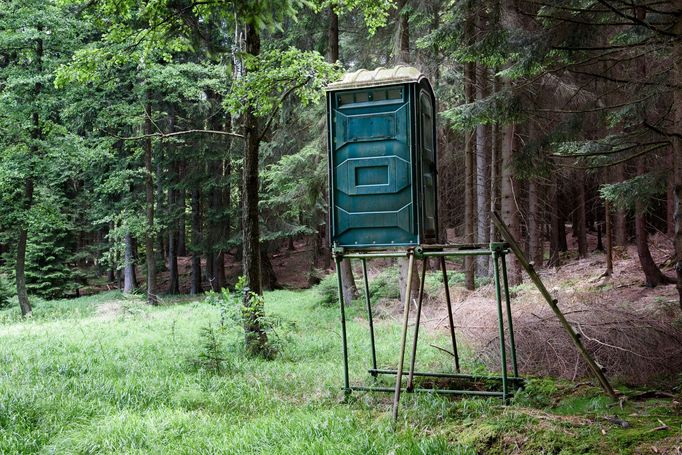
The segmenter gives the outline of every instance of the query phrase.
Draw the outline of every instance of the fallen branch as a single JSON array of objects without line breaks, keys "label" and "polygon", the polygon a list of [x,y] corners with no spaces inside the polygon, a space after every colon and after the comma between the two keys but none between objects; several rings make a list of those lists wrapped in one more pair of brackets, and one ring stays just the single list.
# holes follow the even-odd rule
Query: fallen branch
[{"label": "fallen branch", "polygon": [[455,357],[455,355],[451,352],[445,349],[435,345],[431,344],[430,345],[430,346],[436,349],[446,353],[453,357]]},{"label": "fallen branch", "polygon": [[654,390],[649,390],[639,393],[638,393],[628,397],[631,400],[645,399],[652,398],[675,398],[674,394],[667,392],[660,391]]},{"label": "fallen branch", "polygon": [[659,419],[657,419],[658,421],[661,425],[657,427],[651,429],[647,431],[647,433],[651,433],[656,431],[669,430],[670,428],[669,426]]}]

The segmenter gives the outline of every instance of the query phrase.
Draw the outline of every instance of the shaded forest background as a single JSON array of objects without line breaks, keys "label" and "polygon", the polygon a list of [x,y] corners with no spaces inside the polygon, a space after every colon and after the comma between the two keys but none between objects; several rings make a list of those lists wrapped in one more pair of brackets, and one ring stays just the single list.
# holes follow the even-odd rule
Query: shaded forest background
[{"label": "shaded forest background", "polygon": [[[408,63],[429,76],[439,101],[439,203],[442,240],[487,243],[494,235],[488,213],[497,209],[537,266],[554,266],[589,253],[591,236],[610,258],[621,247],[634,242],[642,268],[642,282],[651,287],[677,282],[682,294],[682,231],[679,226],[682,183],[682,13],[681,1],[422,1],[406,0],[301,2],[294,0],[255,2],[174,0],[152,1],[67,1],[9,0],[0,14],[0,304],[16,294],[24,314],[31,312],[29,295],[53,299],[115,286],[129,293],[144,289],[151,304],[162,294],[195,293],[233,285],[241,274],[255,293],[278,286],[271,259],[276,251],[306,242],[310,256],[305,269],[295,271],[314,285],[331,265],[326,238],[326,133],[322,87],[345,71]],[[675,244],[675,254],[664,264],[656,264],[650,254],[648,236],[659,231]],[[464,263],[469,288],[491,271],[488,262]],[[521,280],[519,268],[512,263],[509,276],[515,284]],[[613,273],[610,260],[604,274]],[[189,268],[188,280],[179,272]]]}]

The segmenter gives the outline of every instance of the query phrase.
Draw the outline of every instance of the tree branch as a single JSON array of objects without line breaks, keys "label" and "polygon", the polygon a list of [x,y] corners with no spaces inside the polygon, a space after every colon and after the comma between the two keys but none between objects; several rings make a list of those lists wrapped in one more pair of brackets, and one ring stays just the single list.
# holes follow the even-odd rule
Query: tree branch
[{"label": "tree branch", "polygon": [[[664,82],[659,83],[655,82],[640,81],[624,79],[620,79],[598,73],[594,73],[587,71],[581,71],[574,69],[570,68],[566,68],[567,71],[578,74],[592,77],[601,79],[609,82],[616,83],[620,83],[640,85],[649,86],[659,86],[668,87],[674,89],[679,89],[675,84]],[[669,68],[662,72],[650,77],[651,78],[659,76],[664,74],[672,70]]]},{"label": "tree branch", "polygon": [[590,170],[597,169],[614,166],[620,164],[624,163],[638,157],[668,145],[667,142],[643,150],[627,157],[623,159],[603,164],[594,165],[590,166],[581,166],[565,164],[556,163],[558,166],[563,167],[582,170]]},{"label": "tree branch", "polygon": [[668,132],[655,126],[651,124],[647,121],[645,120],[643,123],[644,126],[660,135],[668,137],[675,137],[682,138],[682,134],[681,133],[673,132]]},{"label": "tree branch", "polygon": [[630,101],[619,104],[608,106],[603,106],[590,109],[578,110],[549,109],[536,109],[536,111],[543,112],[547,112],[565,114],[580,114],[585,113],[598,112],[606,110],[616,109],[624,107],[643,102],[651,98],[657,94],[652,94],[650,95],[638,100]]},{"label": "tree branch", "polygon": [[114,135],[117,139],[124,140],[137,140],[156,137],[163,138],[185,135],[190,134],[213,134],[243,138],[244,136],[238,133],[221,131],[213,130],[208,130],[194,129],[192,130],[188,130],[169,133],[164,133],[160,132],[149,134],[136,136],[124,137]]},{"label": "tree branch", "polygon": [[286,90],[280,98],[275,108],[268,118],[261,132],[258,137],[259,143],[263,138],[267,132],[272,122],[279,111],[280,108],[285,99],[294,91],[302,87],[310,81],[312,77],[310,76],[305,79],[305,80],[298,84],[293,86]]},{"label": "tree branch", "polygon": [[665,144],[669,144],[669,141],[658,141],[654,142],[650,142],[645,144],[634,144],[623,148],[607,150],[602,152],[591,152],[576,154],[569,154],[551,153],[550,155],[557,158],[580,158],[589,157],[610,155],[620,153],[638,147],[652,145]]},{"label": "tree branch", "polygon": [[619,10],[604,0],[596,0],[600,3],[605,6],[612,11],[617,15],[629,20],[636,24],[643,26],[647,28],[656,33],[664,35],[673,37],[677,37],[678,35],[658,28],[643,20],[631,15],[625,13]]}]

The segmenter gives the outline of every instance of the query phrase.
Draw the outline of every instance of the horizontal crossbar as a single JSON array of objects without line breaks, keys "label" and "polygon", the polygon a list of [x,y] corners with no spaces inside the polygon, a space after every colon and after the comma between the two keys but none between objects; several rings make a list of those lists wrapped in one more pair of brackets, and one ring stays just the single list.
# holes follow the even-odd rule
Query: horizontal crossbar
[{"label": "horizontal crossbar", "polygon": [[[504,396],[503,392],[493,391],[462,390],[440,389],[420,388],[416,388],[408,390],[407,388],[401,388],[401,391],[408,392],[415,392],[420,393],[424,392],[428,393],[469,395],[486,396]],[[355,386],[351,386],[350,390],[354,391],[387,392],[393,393],[395,389],[391,387],[377,387]],[[511,390],[508,395],[512,394]]]},{"label": "horizontal crossbar", "polygon": [[[488,256],[493,255],[495,251],[487,249],[477,249],[473,250],[438,251],[430,251],[414,252],[414,255],[418,257],[444,257],[467,256]],[[341,258],[356,259],[390,258],[407,257],[409,252],[354,252],[341,254]],[[505,251],[499,252],[505,254],[509,251],[503,250]]]},{"label": "horizontal crossbar", "polygon": [[[425,372],[413,372],[413,376],[428,377],[444,378],[480,380],[496,380],[501,381],[503,377],[493,376],[481,376],[465,374],[453,373]],[[371,374],[386,374],[395,375],[398,371],[389,369],[370,369],[367,371]],[[509,376],[505,379],[512,382],[524,382],[524,378]],[[401,375],[405,376],[409,375],[409,371],[403,371]]]}]

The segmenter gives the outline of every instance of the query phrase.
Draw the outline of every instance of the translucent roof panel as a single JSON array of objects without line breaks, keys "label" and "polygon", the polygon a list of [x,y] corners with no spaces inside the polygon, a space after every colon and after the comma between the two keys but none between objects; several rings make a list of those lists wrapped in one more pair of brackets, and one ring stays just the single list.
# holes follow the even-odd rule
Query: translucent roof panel
[{"label": "translucent roof panel", "polygon": [[351,73],[346,73],[341,80],[330,84],[326,88],[327,91],[333,91],[390,85],[404,83],[416,83],[426,76],[421,71],[414,67],[401,65],[390,68],[380,67],[374,70],[361,69]]}]

